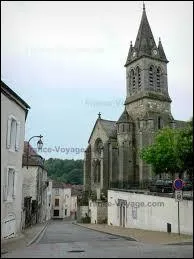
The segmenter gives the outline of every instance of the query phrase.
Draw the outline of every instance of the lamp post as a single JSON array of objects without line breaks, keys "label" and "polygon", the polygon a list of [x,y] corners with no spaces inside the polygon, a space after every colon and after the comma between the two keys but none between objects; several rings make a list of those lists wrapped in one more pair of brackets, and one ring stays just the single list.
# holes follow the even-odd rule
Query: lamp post
[{"label": "lamp post", "polygon": [[43,145],[43,143],[41,139],[43,136],[41,135],[39,136],[35,136],[31,137],[28,141],[27,154],[27,170],[28,168],[29,155],[29,151],[30,143],[31,139],[35,138],[39,138],[38,142],[37,143],[38,150],[41,150]]}]

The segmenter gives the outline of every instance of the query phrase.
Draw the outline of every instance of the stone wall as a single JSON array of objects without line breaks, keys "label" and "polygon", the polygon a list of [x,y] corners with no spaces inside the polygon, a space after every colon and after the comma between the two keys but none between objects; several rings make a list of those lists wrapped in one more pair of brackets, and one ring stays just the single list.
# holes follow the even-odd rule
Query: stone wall
[{"label": "stone wall", "polygon": [[[167,232],[167,223],[171,224],[171,229],[172,233],[178,233],[178,204],[175,200],[175,198],[164,197],[149,195],[133,193],[118,191],[108,190],[108,225],[120,226],[121,213],[120,212],[120,206],[117,206],[119,199],[125,201],[126,201],[125,212],[126,217],[124,221],[125,227],[132,228],[142,229],[156,231],[162,231]],[[183,234],[193,234],[193,201],[189,200],[184,200],[180,202],[180,232]]]}]

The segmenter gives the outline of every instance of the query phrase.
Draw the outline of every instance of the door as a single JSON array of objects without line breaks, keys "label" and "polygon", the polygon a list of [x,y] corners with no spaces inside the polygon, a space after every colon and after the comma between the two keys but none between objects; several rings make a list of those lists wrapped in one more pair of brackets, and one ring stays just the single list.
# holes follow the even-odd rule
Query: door
[{"label": "door", "polygon": [[122,205],[120,205],[120,226],[122,226],[122,217],[123,213],[121,212],[123,212]]},{"label": "door", "polygon": [[122,223],[124,224],[121,226],[125,227],[125,213],[126,215],[125,210],[125,206],[121,207],[123,208],[123,216],[122,214],[123,218],[122,220],[124,221]]},{"label": "door", "polygon": [[16,225],[15,216],[13,215],[9,215],[4,221],[4,227],[3,234],[3,238],[11,238],[15,236],[15,229]]}]

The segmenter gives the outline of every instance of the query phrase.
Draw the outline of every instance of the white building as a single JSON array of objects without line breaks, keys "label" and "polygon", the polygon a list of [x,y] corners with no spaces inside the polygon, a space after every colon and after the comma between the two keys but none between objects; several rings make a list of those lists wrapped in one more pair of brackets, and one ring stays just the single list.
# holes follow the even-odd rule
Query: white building
[{"label": "white building", "polygon": [[46,221],[50,220],[52,216],[51,214],[52,204],[52,182],[53,182],[52,180],[48,178],[48,182],[47,193],[47,208]]},{"label": "white building", "polygon": [[[149,230],[156,231],[162,231],[167,232],[167,227],[170,223],[172,233],[178,233],[178,204],[175,198],[165,197],[156,196],[117,190],[108,190],[108,225],[119,226],[129,228],[133,228]],[[180,233],[185,234],[193,234],[193,200],[184,200],[179,203],[180,209],[179,208],[180,216]]]},{"label": "white building", "polygon": [[70,214],[72,219],[76,219],[77,215],[77,195],[72,195],[71,198],[71,203]]},{"label": "white building", "polygon": [[24,144],[25,130],[25,123],[28,113],[29,105],[23,101],[20,97],[3,82],[1,80],[1,231],[1,239],[9,238],[16,236],[20,233],[21,229],[22,215],[22,184],[23,180],[22,165],[22,157]]},{"label": "white building", "polygon": [[[25,219],[25,223],[24,227],[27,227],[33,224],[45,222],[48,217],[47,215],[48,211],[47,204],[47,198],[49,183],[47,179],[47,172],[44,166],[44,159],[39,155],[37,153],[29,144],[28,148],[28,142],[25,142],[24,147],[23,161],[23,165],[22,169],[24,177],[23,184],[23,195],[24,203]],[[28,156],[28,161],[26,160]]]},{"label": "white building", "polygon": [[69,217],[70,217],[71,201],[71,188],[66,186],[64,183],[58,182],[53,182],[52,195],[52,218],[58,218],[63,219]]}]

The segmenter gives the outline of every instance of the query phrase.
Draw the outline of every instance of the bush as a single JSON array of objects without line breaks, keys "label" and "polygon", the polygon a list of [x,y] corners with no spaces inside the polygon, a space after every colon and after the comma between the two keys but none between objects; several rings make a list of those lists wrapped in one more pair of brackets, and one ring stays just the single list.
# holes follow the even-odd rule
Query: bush
[{"label": "bush", "polygon": [[91,223],[91,218],[88,216],[84,217],[81,218],[81,223]]},{"label": "bush", "polygon": [[105,218],[98,223],[100,224],[107,224],[107,218]]}]

